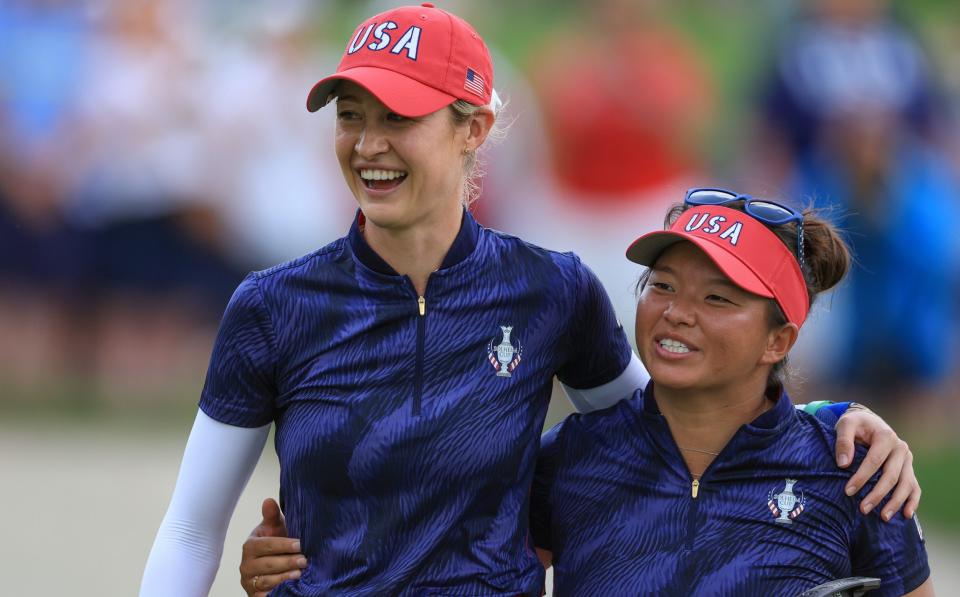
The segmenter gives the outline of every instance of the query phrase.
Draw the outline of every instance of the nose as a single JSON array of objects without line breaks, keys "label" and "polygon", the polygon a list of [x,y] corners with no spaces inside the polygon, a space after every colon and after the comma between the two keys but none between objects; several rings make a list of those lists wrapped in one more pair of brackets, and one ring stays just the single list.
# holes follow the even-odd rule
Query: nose
[{"label": "nose", "polygon": [[669,304],[664,311],[663,316],[667,321],[673,325],[693,326],[695,322],[695,314],[688,304],[679,297],[675,297]]},{"label": "nose", "polygon": [[378,155],[386,152],[389,148],[389,144],[386,137],[381,129],[374,125],[367,125],[360,133],[354,148],[355,152],[364,159],[371,159]]}]

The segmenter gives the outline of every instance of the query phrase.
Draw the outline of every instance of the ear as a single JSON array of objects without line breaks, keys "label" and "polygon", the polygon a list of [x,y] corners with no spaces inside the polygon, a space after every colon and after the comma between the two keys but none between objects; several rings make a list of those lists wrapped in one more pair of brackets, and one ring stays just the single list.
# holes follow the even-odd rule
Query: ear
[{"label": "ear", "polygon": [[488,108],[482,108],[474,113],[470,118],[468,125],[468,130],[464,149],[466,152],[473,151],[480,147],[483,143],[492,129],[495,119],[493,112]]},{"label": "ear", "polygon": [[773,365],[783,360],[788,354],[798,337],[799,329],[797,325],[793,323],[788,323],[778,328],[773,330],[769,333],[766,346],[760,360],[760,364],[765,365]]}]

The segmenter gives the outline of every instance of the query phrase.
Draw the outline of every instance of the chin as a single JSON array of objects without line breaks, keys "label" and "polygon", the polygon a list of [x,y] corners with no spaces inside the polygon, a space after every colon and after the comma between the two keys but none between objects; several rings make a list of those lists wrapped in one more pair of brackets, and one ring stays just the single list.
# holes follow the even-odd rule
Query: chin
[{"label": "chin", "polygon": [[700,380],[698,376],[692,375],[688,372],[684,372],[672,371],[664,367],[654,367],[649,369],[650,376],[656,386],[676,390],[686,390],[694,388],[699,384]]},{"label": "chin", "polygon": [[675,376],[662,376],[650,375],[656,387],[674,390],[689,390],[694,384],[688,380],[679,379]]},{"label": "chin", "polygon": [[402,226],[403,215],[395,204],[391,204],[381,201],[369,200],[365,198],[358,202],[359,206],[367,221],[372,223],[379,228],[395,228]]}]

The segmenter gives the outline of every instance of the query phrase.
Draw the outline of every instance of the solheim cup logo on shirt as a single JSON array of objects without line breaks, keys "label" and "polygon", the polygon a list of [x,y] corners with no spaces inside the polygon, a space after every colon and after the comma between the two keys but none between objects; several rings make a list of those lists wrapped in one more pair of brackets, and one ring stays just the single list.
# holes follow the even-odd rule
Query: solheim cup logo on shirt
[{"label": "solheim cup logo on shirt", "polygon": [[772,514],[776,518],[775,522],[783,524],[790,524],[803,512],[806,500],[803,492],[798,490],[799,495],[792,490],[798,480],[786,478],[785,481],[785,488],[777,494],[777,488],[771,489],[768,495],[768,506]]},{"label": "solheim cup logo on shirt", "polygon": [[513,372],[517,367],[521,360],[522,347],[516,339],[511,344],[511,333],[514,326],[505,326],[501,325],[502,338],[499,344],[495,345],[496,337],[490,340],[487,347],[488,353],[488,360],[496,371],[496,376],[501,377],[511,377]]}]

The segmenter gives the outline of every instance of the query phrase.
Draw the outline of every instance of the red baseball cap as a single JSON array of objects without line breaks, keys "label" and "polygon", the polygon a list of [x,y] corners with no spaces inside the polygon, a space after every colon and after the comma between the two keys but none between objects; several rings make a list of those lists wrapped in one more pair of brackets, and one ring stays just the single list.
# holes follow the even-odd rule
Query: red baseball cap
[{"label": "red baseball cap", "polygon": [[716,205],[703,205],[688,209],[666,230],[648,233],[635,240],[626,251],[627,258],[642,265],[652,266],[666,248],[681,241],[689,241],[701,249],[731,281],[748,292],[776,300],[789,321],[801,327],[809,311],[809,296],[799,264],[790,249],[763,223],[742,211]]},{"label": "red baseball cap", "polygon": [[335,73],[320,80],[311,90],[307,99],[308,111],[316,111],[331,101],[334,88],[342,80],[350,80],[364,87],[394,112],[404,116],[415,117],[432,113],[458,99],[477,105],[490,104],[493,87],[493,69],[490,54],[482,38],[466,21],[429,3],[418,6],[405,6],[383,12],[368,19],[358,27],[348,44]]}]

